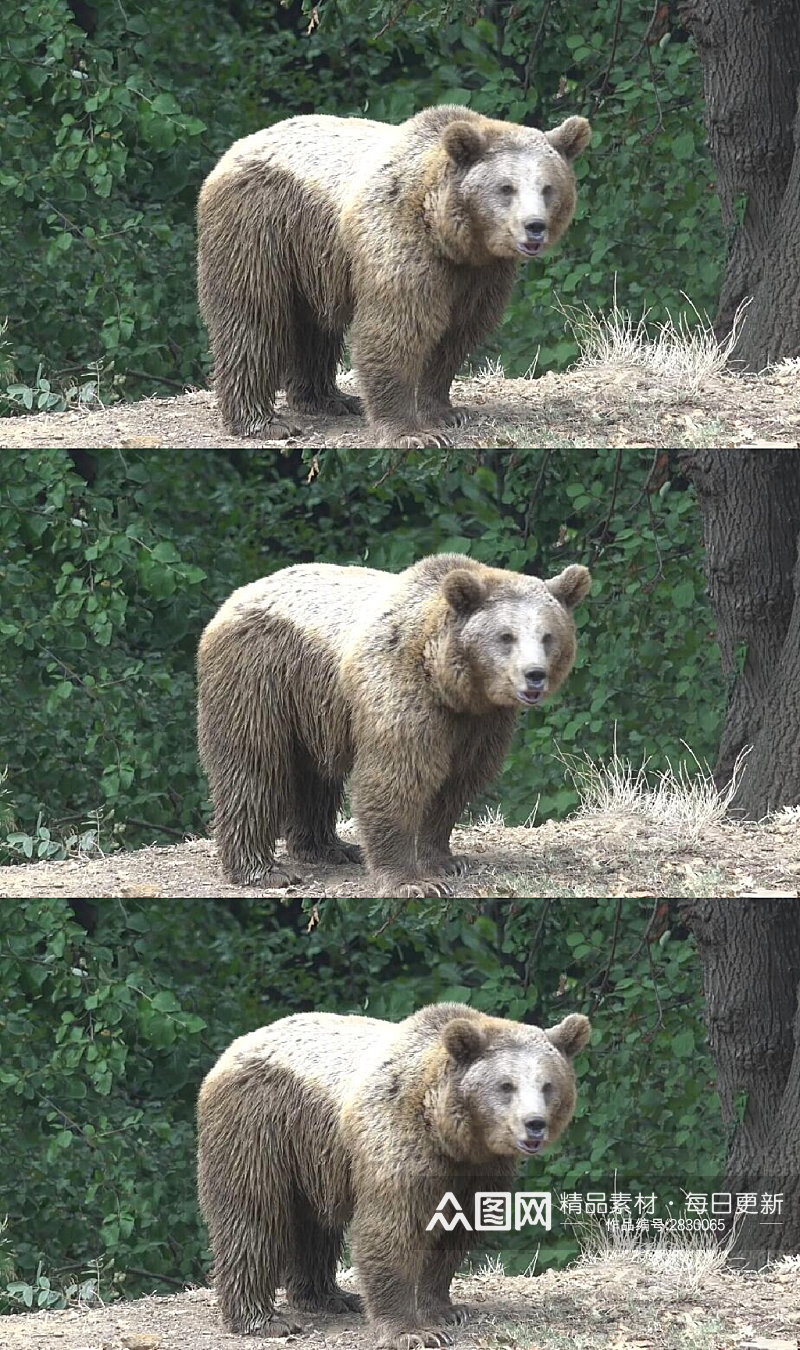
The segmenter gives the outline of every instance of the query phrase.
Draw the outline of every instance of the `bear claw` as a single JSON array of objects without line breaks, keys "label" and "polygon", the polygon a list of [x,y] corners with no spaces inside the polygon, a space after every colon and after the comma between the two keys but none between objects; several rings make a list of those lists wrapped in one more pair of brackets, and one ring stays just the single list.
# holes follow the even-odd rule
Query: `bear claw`
[{"label": "bear claw", "polygon": [[232,1329],[243,1335],[259,1336],[265,1338],[282,1338],[303,1333],[304,1328],[301,1324],[286,1316],[270,1316],[257,1316],[244,1321],[238,1325],[234,1325]]},{"label": "bear claw", "polygon": [[426,878],[407,882],[394,883],[388,882],[381,893],[386,896],[403,899],[412,898],[431,898],[452,896],[452,889],[448,883],[442,880],[435,880]]}]

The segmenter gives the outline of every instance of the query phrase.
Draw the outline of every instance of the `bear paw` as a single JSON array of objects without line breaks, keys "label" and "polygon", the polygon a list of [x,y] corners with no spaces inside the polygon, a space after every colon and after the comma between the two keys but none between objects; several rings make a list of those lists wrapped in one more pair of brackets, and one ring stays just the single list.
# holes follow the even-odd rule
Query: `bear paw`
[{"label": "bear paw", "polygon": [[470,413],[468,409],[462,407],[456,408],[449,403],[428,408],[421,411],[420,416],[426,421],[436,424],[440,423],[447,427],[462,427],[470,420]]},{"label": "bear paw", "polygon": [[361,399],[356,396],[347,395],[337,389],[328,394],[322,394],[317,397],[296,395],[287,396],[288,406],[294,411],[304,414],[321,414],[331,416],[358,415],[362,413],[363,409]]},{"label": "bear paw", "polygon": [[420,433],[398,438],[395,448],[404,449],[451,448],[453,444],[452,438],[442,432],[425,431]]},{"label": "bear paw", "polygon": [[468,858],[448,853],[427,857],[422,865],[449,875],[462,876],[469,870],[470,862]]},{"label": "bear paw", "polygon": [[357,1313],[363,1310],[362,1298],[357,1293],[349,1293],[337,1287],[330,1292],[317,1295],[311,1294],[304,1296],[287,1291],[291,1305],[302,1311],[338,1314]]},{"label": "bear paw", "polygon": [[257,886],[266,888],[283,889],[300,884],[302,880],[301,876],[294,872],[288,871],[276,865],[262,864],[253,864],[252,866],[227,869],[230,880],[237,885],[251,887]]},{"label": "bear paw", "polygon": [[380,1331],[376,1343],[376,1350],[423,1350],[427,1346],[433,1350],[441,1350],[454,1344],[454,1336],[449,1332],[439,1328],[415,1328],[405,1331],[394,1329]]},{"label": "bear paw", "polygon": [[232,1330],[238,1334],[258,1336],[267,1338],[287,1337],[303,1333],[304,1327],[289,1316],[272,1313],[264,1313],[241,1319],[235,1319],[229,1324]]},{"label": "bear paw", "polygon": [[321,845],[288,843],[289,856],[296,861],[311,863],[324,863],[336,865],[362,862],[362,851],[359,845],[347,843],[337,838]]},{"label": "bear paw", "polygon": [[403,449],[449,448],[453,445],[452,439],[444,432],[427,430],[408,431],[395,427],[388,427],[384,425],[375,427],[378,448]]},{"label": "bear paw", "polygon": [[444,898],[453,895],[452,889],[448,883],[441,879],[418,878],[407,880],[387,878],[378,889],[378,894],[383,897],[407,899],[408,898]]},{"label": "bear paw", "polygon": [[460,1326],[465,1324],[469,1319],[471,1315],[471,1309],[465,1305],[458,1305],[452,1304],[442,1310],[441,1314],[442,1320],[446,1323]]},{"label": "bear paw", "polygon": [[301,435],[303,431],[300,427],[277,416],[273,417],[265,416],[254,416],[250,418],[236,418],[229,421],[228,426],[232,434],[244,438],[255,438],[273,440],[287,440]]}]

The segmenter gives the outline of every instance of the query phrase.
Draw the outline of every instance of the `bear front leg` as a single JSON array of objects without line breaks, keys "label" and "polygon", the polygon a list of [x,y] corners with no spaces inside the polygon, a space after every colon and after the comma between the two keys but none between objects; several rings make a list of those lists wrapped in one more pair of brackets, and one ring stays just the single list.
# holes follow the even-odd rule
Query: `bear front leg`
[{"label": "bear front leg", "polygon": [[517,715],[514,709],[500,709],[476,719],[464,729],[463,738],[453,751],[451,771],[439,787],[422,821],[417,842],[417,850],[420,866],[440,869],[451,874],[462,875],[469,865],[467,858],[454,856],[451,851],[450,840],[453,828],[470,801],[501,769],[516,725]]},{"label": "bear front leg", "polygon": [[375,1350],[420,1350],[424,1347],[443,1348],[453,1344],[453,1335],[444,1329],[442,1316],[431,1317],[429,1324],[417,1303],[417,1284],[422,1272],[420,1236],[403,1233],[401,1237],[396,1230],[402,1199],[396,1207],[388,1203],[378,1216],[366,1209],[355,1214],[350,1234],[352,1256],[356,1266],[373,1335]]},{"label": "bear front leg", "polygon": [[460,427],[470,419],[467,409],[453,407],[450,396],[451,385],[457,373],[472,350],[481,344],[499,323],[506,306],[518,268],[516,261],[502,261],[481,269],[478,274],[467,273],[460,280],[460,290],[453,302],[450,323],[434,348],[423,371],[418,390],[418,410],[421,418],[442,422],[446,425]]},{"label": "bear front leg", "polygon": [[419,415],[417,389],[431,352],[445,330],[447,319],[444,290],[437,296],[428,275],[410,270],[408,258],[385,261],[387,272],[393,267],[403,283],[375,294],[375,278],[365,275],[360,286],[355,316],[350,335],[351,352],[358,375],[368,417],[381,448],[446,448],[451,442],[448,436]]},{"label": "bear front leg", "polygon": [[457,409],[452,405],[450,394],[453,379],[469,351],[469,345],[464,341],[459,341],[458,333],[446,335],[437,345],[421,377],[418,389],[418,411],[421,419],[441,423],[446,426],[461,427],[468,421],[469,415],[466,409]]},{"label": "bear front leg", "polygon": [[417,840],[433,790],[437,789],[447,768],[437,763],[434,747],[426,761],[425,746],[379,744],[357,755],[350,786],[351,805],[358,824],[367,862],[376,879],[378,895],[402,898],[448,896],[451,892],[449,885],[437,876],[438,867],[422,863],[418,856]]},{"label": "bear front leg", "polygon": [[445,783],[436,795],[420,826],[417,842],[417,853],[419,864],[423,869],[429,867],[433,870],[459,876],[465,873],[469,864],[467,858],[453,855],[450,845],[452,831],[471,795],[459,781]]},{"label": "bear front leg", "polygon": [[[466,1306],[453,1304],[450,1297],[450,1287],[453,1277],[469,1247],[469,1242],[461,1240],[447,1243],[428,1252],[424,1258],[422,1271],[417,1284],[417,1301],[419,1317],[424,1321],[443,1322],[449,1325],[462,1325],[469,1319],[470,1311]],[[452,1238],[460,1236],[455,1229]]]}]

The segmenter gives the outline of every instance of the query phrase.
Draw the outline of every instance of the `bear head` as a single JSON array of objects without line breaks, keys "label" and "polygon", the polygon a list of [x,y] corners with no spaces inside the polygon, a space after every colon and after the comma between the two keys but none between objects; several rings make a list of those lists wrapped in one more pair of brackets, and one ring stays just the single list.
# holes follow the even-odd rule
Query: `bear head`
[{"label": "bear head", "polygon": [[431,662],[441,695],[454,708],[478,712],[489,707],[533,707],[559,686],[570,672],[576,655],[576,635],[572,611],[586,595],[592,582],[589,571],[581,565],[571,565],[549,581],[489,568],[455,568],[444,575],[441,584],[447,615]]},{"label": "bear head", "polygon": [[434,1119],[446,1147],[452,1154],[477,1161],[481,1157],[510,1158],[535,1154],[561,1134],[573,1115],[577,1098],[573,1060],[586,1044],[592,1031],[587,1017],[572,1013],[548,1030],[490,1017],[453,1017],[441,1029],[441,1042],[448,1061],[442,1077],[448,1091],[440,1092]]},{"label": "bear head", "polygon": [[455,260],[477,263],[498,259],[525,259],[538,256],[564,232],[573,217],[576,203],[576,183],[572,164],[590,140],[591,130],[587,119],[574,115],[547,133],[481,118],[450,121],[443,129],[441,143],[450,165],[450,190],[438,216],[443,245]]}]

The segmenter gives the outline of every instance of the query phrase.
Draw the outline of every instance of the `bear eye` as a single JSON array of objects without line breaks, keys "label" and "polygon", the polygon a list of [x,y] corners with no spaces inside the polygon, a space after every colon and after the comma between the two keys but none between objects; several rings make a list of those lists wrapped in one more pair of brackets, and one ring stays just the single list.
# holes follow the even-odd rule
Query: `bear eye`
[{"label": "bear eye", "polygon": [[500,195],[507,199],[513,196],[515,190],[513,184],[507,182],[500,185],[499,189]]},{"label": "bear eye", "polygon": [[504,631],[499,636],[499,641],[504,645],[512,645],[515,641],[515,636],[513,632],[509,631]]},{"label": "bear eye", "polygon": [[547,649],[552,646],[553,640],[553,634],[547,633],[542,636],[542,640],[543,646]]},{"label": "bear eye", "polygon": [[542,1090],[543,1095],[548,1096],[552,1091],[553,1083],[547,1082],[542,1085],[541,1091]]},{"label": "bear eye", "polygon": [[505,1080],[499,1084],[499,1091],[505,1094],[509,1094],[513,1092],[515,1086],[513,1082],[509,1080]]},{"label": "bear eye", "polygon": [[546,185],[541,188],[543,199],[547,201],[552,197],[553,193],[553,189],[551,185]]}]

